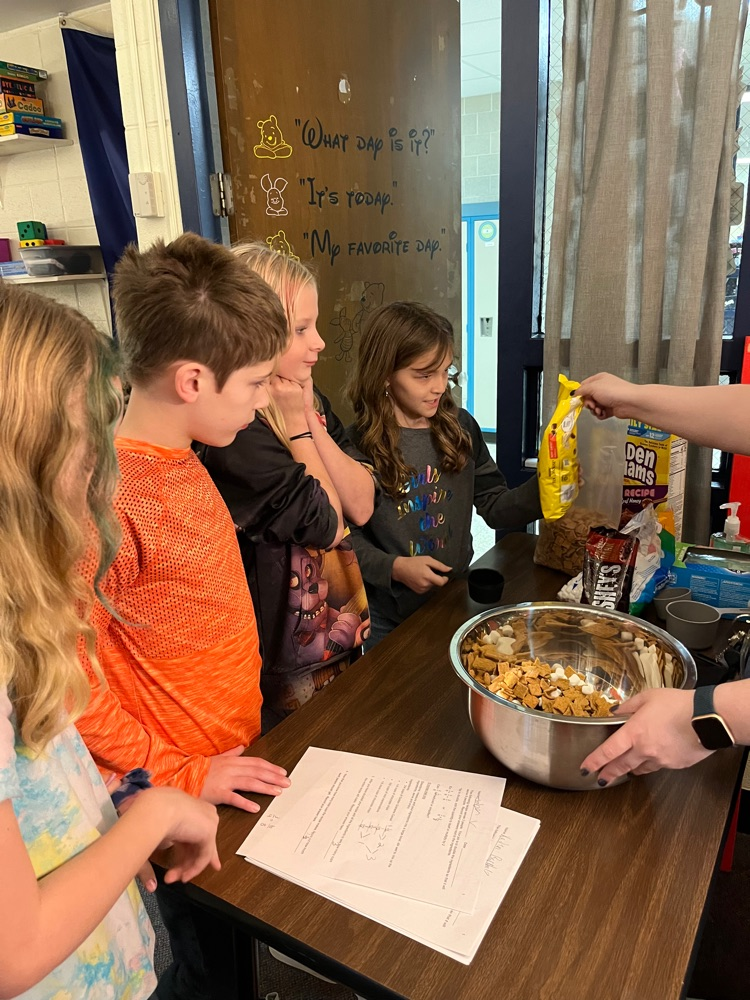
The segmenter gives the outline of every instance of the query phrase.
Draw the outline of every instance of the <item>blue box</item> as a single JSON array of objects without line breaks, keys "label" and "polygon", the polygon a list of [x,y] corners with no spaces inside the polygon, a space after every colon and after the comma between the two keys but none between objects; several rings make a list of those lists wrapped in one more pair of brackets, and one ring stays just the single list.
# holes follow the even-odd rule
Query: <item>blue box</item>
[{"label": "blue box", "polygon": [[675,561],[670,574],[675,586],[690,587],[693,599],[715,607],[745,608],[750,600],[750,555],[743,553],[678,543],[675,552]]}]

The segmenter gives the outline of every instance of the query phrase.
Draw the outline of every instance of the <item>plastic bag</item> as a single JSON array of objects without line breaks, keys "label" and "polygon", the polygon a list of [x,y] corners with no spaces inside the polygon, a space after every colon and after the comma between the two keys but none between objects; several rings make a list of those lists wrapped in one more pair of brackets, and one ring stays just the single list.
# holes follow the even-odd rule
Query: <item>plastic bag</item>
[{"label": "plastic bag", "polygon": [[[670,571],[675,559],[674,524],[674,513],[668,505],[662,503],[656,510],[651,504],[635,516],[621,529],[621,535],[635,536],[639,542],[630,594],[629,613],[639,615],[660,589],[670,584]],[[562,587],[558,594],[559,599],[571,603],[585,603],[583,573],[579,572]]]},{"label": "plastic bag", "polygon": [[671,566],[674,562],[674,514],[670,507],[662,503],[658,509],[650,505],[631,518],[622,529],[623,534],[634,535],[639,541],[639,550],[631,595],[630,614],[639,614],[647,604],[651,602],[658,591],[668,584]]},{"label": "plastic bag", "polygon": [[629,609],[639,544],[634,531],[627,535],[610,528],[597,527],[591,531],[587,542],[582,573],[583,587],[581,603],[627,613]]},{"label": "plastic bag", "polygon": [[[548,427],[539,456],[539,474],[540,494],[545,519],[541,526],[534,557],[535,562],[574,576],[582,570],[586,545],[590,530],[597,526],[617,528],[620,522],[622,507],[622,485],[626,459],[625,450],[628,428],[627,421],[614,419],[599,421],[586,409],[565,410],[579,397],[569,397],[578,384],[560,376],[561,385],[555,414],[558,419],[568,419],[569,440],[564,455],[556,442],[562,431],[554,416]],[[576,476],[575,491],[567,480],[572,473]],[[550,453],[556,453],[557,459],[550,458]],[[545,504],[545,483],[547,499]]]},{"label": "plastic bag", "polygon": [[554,413],[545,431],[538,457],[538,475],[541,506],[545,520],[557,520],[565,514],[578,494],[579,484],[579,471],[576,426],[581,411],[582,399],[571,395],[581,384],[570,380],[561,374],[558,378],[559,384],[557,403]]}]

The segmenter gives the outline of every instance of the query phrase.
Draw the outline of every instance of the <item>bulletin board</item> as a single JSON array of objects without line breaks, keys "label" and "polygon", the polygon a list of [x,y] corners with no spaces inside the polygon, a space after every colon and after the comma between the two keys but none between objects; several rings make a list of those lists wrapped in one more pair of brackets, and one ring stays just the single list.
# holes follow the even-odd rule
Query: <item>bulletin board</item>
[{"label": "bulletin board", "polygon": [[262,239],[278,250],[313,264],[320,283],[320,316],[318,328],[327,345],[314,376],[344,419],[351,415],[342,393],[355,361],[360,333],[368,314],[383,302],[409,298],[424,302],[451,319],[460,348],[461,290],[459,4],[454,0],[407,3],[400,0],[295,0],[293,4],[254,0],[211,0],[212,30],[224,167],[232,176],[234,212],[229,221],[232,240]]}]

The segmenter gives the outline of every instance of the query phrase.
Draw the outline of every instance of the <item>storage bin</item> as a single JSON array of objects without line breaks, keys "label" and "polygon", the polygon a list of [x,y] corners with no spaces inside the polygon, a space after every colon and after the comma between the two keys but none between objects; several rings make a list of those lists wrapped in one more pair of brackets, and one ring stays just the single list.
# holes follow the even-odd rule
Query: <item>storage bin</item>
[{"label": "storage bin", "polygon": [[62,245],[64,246],[45,246],[30,248],[21,248],[20,253],[29,274],[34,276],[45,277],[88,274],[92,273],[105,274],[100,246],[92,246]]}]

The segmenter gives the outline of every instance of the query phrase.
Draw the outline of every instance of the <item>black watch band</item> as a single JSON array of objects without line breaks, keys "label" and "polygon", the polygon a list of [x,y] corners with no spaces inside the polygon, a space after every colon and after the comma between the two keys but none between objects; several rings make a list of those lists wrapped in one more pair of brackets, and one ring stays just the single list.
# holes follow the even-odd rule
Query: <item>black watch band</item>
[{"label": "black watch band", "polygon": [[732,747],[735,743],[733,735],[729,727],[721,716],[716,713],[714,706],[714,697],[715,685],[696,688],[694,693],[692,726],[704,748],[714,750]]}]

